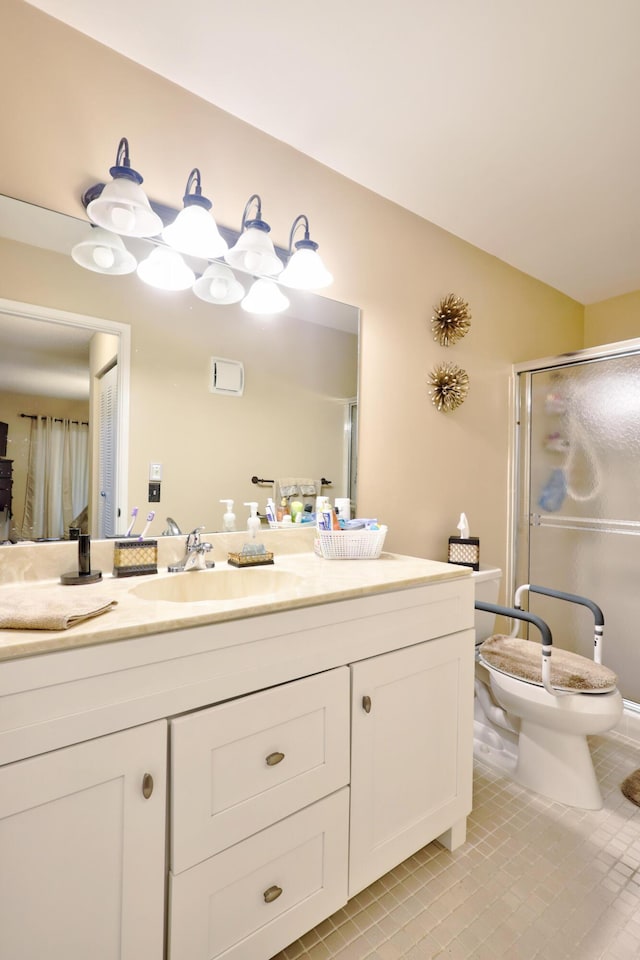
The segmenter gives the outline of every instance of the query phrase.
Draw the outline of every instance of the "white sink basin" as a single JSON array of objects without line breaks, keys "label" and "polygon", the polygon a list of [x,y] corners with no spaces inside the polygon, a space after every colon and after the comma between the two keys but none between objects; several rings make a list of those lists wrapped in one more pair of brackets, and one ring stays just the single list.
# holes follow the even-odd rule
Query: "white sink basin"
[{"label": "white sink basin", "polygon": [[145,600],[187,603],[206,601],[218,601],[237,600],[278,593],[289,590],[297,584],[300,578],[293,573],[276,570],[272,567],[260,568],[180,572],[141,584],[131,589],[132,594]]}]

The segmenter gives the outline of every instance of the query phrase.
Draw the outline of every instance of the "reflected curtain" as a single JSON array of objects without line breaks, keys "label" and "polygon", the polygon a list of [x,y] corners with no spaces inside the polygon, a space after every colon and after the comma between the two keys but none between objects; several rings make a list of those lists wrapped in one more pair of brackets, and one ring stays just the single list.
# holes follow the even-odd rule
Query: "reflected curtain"
[{"label": "reflected curtain", "polygon": [[28,464],[24,516],[20,535],[24,539],[56,539],[65,537],[72,522],[88,504],[88,462],[89,440],[88,425],[69,420],[49,417],[37,417],[32,420],[29,444]]}]

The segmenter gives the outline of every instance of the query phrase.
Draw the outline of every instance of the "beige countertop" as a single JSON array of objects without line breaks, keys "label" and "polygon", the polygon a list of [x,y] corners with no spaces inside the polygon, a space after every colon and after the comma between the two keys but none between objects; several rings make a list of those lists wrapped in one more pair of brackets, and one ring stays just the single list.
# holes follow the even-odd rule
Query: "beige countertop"
[{"label": "beige countertop", "polygon": [[[310,537],[284,533],[266,545],[276,553],[273,566],[249,568],[255,583],[265,574],[270,585],[280,577],[284,584],[271,592],[236,598],[182,602],[136,597],[136,589],[157,591],[162,589],[162,581],[174,581],[178,578],[214,578],[222,572],[230,593],[235,593],[233,577],[240,580],[247,570],[229,566],[225,560],[217,559],[213,570],[117,578],[105,570],[101,582],[80,587],[61,586],[58,574],[42,580],[5,578],[0,593],[21,605],[35,596],[70,599],[80,590],[83,598],[95,598],[97,604],[111,599],[117,604],[105,613],[62,631],[0,629],[0,661],[209,624],[262,615],[423,585],[433,582],[469,576],[469,568],[418,558],[385,553],[377,560],[324,560],[310,551]],[[212,556],[226,555],[227,549],[238,549],[238,539],[246,542],[246,533],[227,536],[221,535]],[[69,568],[69,550],[64,555],[63,569]],[[29,570],[37,562],[29,557]],[[276,552],[290,547],[294,552]],[[43,544],[30,549],[42,551]]]}]

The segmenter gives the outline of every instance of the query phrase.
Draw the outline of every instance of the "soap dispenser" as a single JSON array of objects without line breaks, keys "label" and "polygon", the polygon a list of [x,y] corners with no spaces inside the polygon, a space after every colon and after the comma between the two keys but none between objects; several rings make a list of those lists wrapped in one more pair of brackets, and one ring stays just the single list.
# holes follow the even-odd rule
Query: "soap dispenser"
[{"label": "soap dispenser", "polygon": [[236,529],[236,518],[233,509],[234,501],[231,499],[221,499],[220,502],[226,504],[227,508],[223,518],[223,532],[234,532]]},{"label": "soap dispenser", "polygon": [[256,538],[257,533],[260,528],[261,522],[257,514],[258,504],[257,502],[245,502],[244,506],[250,506],[250,515],[247,521],[247,529],[251,532],[252,540]]}]

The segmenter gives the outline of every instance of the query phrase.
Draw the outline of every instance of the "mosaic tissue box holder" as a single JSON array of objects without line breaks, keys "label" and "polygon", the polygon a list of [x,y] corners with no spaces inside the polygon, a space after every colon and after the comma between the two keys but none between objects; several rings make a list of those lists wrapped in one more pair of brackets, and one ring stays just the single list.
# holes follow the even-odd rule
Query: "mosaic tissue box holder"
[{"label": "mosaic tissue box holder", "polygon": [[158,547],[156,539],[129,539],[131,540],[117,540],[114,545],[114,554],[113,577],[121,577],[154,574],[158,573],[157,562]]},{"label": "mosaic tissue box holder", "polygon": [[448,546],[448,562],[456,564],[470,567],[475,571],[479,570],[480,552],[480,543],[479,538],[469,537],[470,538],[449,537]]}]

